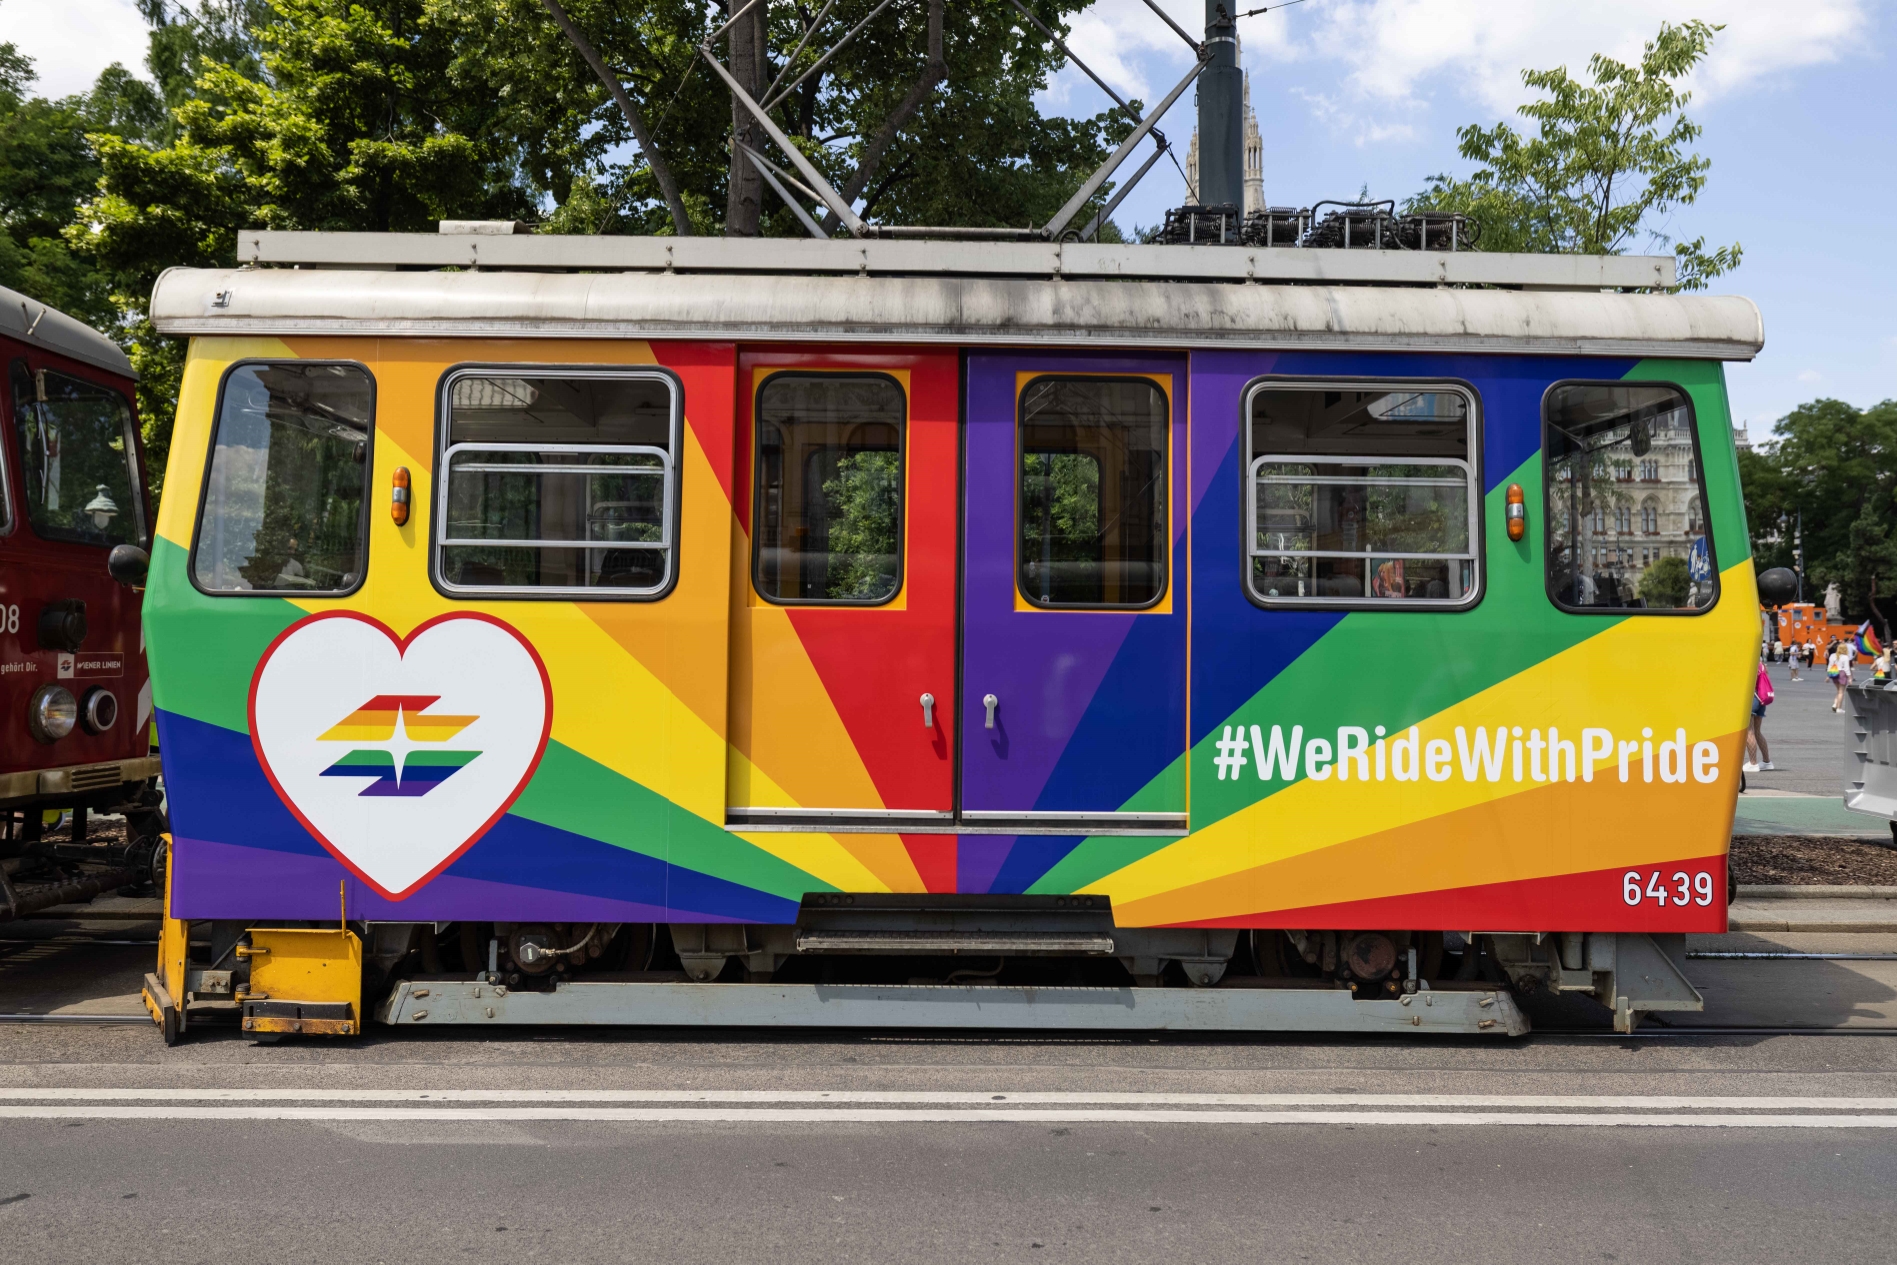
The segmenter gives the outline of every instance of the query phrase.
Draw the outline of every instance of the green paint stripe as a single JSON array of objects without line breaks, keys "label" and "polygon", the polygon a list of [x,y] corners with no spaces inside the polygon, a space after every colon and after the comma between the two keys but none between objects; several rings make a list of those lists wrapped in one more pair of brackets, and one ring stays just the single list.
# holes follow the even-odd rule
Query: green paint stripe
[{"label": "green paint stripe", "polygon": [[165,711],[242,733],[248,733],[248,693],[252,672],[271,642],[306,613],[288,601],[270,597],[207,597],[192,586],[186,572],[187,550],[161,537],[155,543],[150,580],[143,607],[155,705]]},{"label": "green paint stripe", "polygon": [[510,810],[514,815],[650,856],[690,870],[795,901],[807,892],[836,890],[832,885],[782,860],[561,743],[550,741],[534,778]]}]

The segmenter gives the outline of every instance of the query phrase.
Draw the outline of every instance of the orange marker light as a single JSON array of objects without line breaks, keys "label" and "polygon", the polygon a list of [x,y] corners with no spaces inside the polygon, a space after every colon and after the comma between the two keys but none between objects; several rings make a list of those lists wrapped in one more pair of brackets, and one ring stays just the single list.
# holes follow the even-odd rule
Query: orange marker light
[{"label": "orange marker light", "polygon": [[391,514],[394,523],[398,526],[404,526],[408,522],[410,511],[410,475],[407,467],[399,467],[392,473]]},{"label": "orange marker light", "polygon": [[1526,525],[1524,495],[1521,484],[1510,484],[1506,491],[1505,498],[1506,506],[1505,513],[1508,538],[1512,541],[1520,541],[1524,538]]}]

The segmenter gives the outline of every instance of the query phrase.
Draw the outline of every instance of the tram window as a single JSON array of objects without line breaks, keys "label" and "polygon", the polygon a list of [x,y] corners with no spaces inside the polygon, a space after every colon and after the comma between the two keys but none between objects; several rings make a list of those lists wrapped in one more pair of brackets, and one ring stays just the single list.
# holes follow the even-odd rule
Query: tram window
[{"label": "tram window", "polygon": [[[1692,614],[1710,607],[1717,596],[1717,574],[1703,516],[1704,492],[1692,408],[1684,393],[1668,384],[1560,383],[1545,395],[1546,580],[1549,597],[1564,610]],[[1658,470],[1659,491],[1628,488],[1621,481],[1619,472],[1636,464]],[[1637,521],[1643,534],[1659,537],[1637,549],[1628,537]]]},{"label": "tram window", "polygon": [[1150,378],[1043,378],[1031,380],[1021,394],[1019,415],[1018,584],[1022,596],[1034,606],[1145,608],[1159,601],[1166,589],[1168,545],[1167,475],[1168,400]]},{"label": "tram window", "polygon": [[652,372],[505,370],[455,373],[446,388],[446,444],[438,490],[436,579],[449,592],[512,595],[658,596],[672,577],[679,411],[671,378]]},{"label": "tram window", "polygon": [[753,537],[753,577],[759,596],[777,603],[883,603],[893,599],[902,584],[903,448],[906,408],[902,389],[894,379],[879,375],[777,373],[766,378],[757,396]]},{"label": "tram window", "polygon": [[141,543],[145,538],[131,410],[120,392],[50,370],[31,371],[24,361],[14,361],[10,373],[15,419],[16,454],[24,488],[27,516],[35,534],[44,539],[107,547],[123,543]]},{"label": "tram window", "polygon": [[1309,386],[1269,383],[1254,389],[1248,401],[1247,581],[1255,598],[1268,605],[1371,604],[1379,606],[1457,607],[1473,603],[1478,593],[1477,510],[1473,405],[1463,392],[1441,388],[1376,385]]},{"label": "tram window", "polygon": [[360,365],[294,362],[242,363],[230,371],[224,383],[193,557],[193,578],[202,590],[221,593],[346,592],[358,587],[363,574],[370,439],[374,405],[372,380]]}]

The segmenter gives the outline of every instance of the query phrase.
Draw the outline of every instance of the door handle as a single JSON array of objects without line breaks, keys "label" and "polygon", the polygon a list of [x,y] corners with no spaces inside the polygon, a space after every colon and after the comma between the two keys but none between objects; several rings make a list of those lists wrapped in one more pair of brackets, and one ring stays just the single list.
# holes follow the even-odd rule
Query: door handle
[{"label": "door handle", "polygon": [[934,729],[934,720],[933,716],[935,700],[932,694],[925,692],[920,697],[920,704],[922,708],[925,728]]},{"label": "door handle", "polygon": [[991,730],[995,728],[996,712],[999,700],[995,694],[985,694],[982,701],[985,711],[985,720],[984,727]]}]

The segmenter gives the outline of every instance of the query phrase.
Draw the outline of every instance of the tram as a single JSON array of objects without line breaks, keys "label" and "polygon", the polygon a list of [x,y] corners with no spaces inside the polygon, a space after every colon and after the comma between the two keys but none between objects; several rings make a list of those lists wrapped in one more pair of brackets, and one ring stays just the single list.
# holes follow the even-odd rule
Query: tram
[{"label": "tram", "polygon": [[[1747,299],[1670,293],[1671,259],[1197,246],[245,232],[236,269],[171,269],[152,297],[157,327],[191,341],[153,553],[146,616],[173,829],[165,935],[145,1001],[169,1037],[221,1011],[259,1035],[529,1022],[1524,1032],[1526,992],[1592,994],[1626,1031],[1649,1011],[1697,1009],[1682,937],[1726,929],[1728,842],[1758,643],[1758,608],[1722,368],[1762,347],[1760,315]],[[1669,587],[1628,570],[1645,464],[1692,483],[1697,516],[1655,527],[1693,567]]]},{"label": "tram", "polygon": [[13,919],[151,881],[164,827],[158,758],[151,753],[152,692],[147,677],[140,614],[151,526],[142,453],[131,394],[136,378],[124,352],[100,333],[28,296],[0,286],[0,511],[0,759],[0,919]]}]

